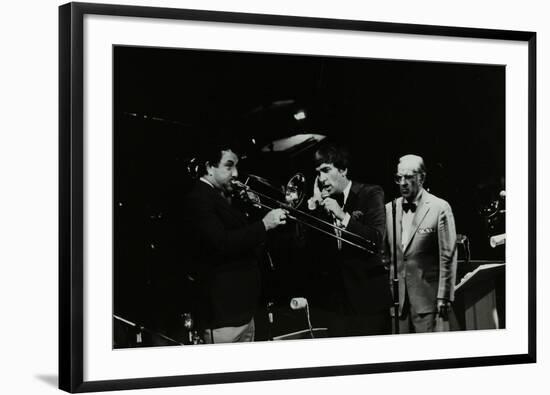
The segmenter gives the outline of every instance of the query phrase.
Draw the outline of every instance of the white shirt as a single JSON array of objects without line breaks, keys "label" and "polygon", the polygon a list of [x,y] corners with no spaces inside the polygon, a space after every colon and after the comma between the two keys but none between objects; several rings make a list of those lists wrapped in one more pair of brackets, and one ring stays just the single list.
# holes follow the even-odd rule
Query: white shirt
[{"label": "white shirt", "polygon": [[[345,216],[343,220],[337,220],[338,222],[338,226],[339,226],[345,229],[347,226],[351,217],[349,213],[345,212]],[[344,198],[344,205],[346,204],[351,188],[352,182],[351,180],[346,187],[343,192]]]},{"label": "white shirt", "polygon": [[200,177],[200,181],[201,181],[215,189],[214,185],[209,181],[203,177]]},{"label": "white shirt", "polygon": [[[339,227],[340,228],[345,229],[347,226],[349,222],[350,218],[350,214],[346,212],[343,220],[335,219],[335,225]],[[351,187],[352,182],[351,180],[343,191],[344,199],[343,205],[345,206],[346,203],[348,198]],[[337,241],[338,250],[342,250],[342,241],[338,238]],[[342,237],[342,233],[339,229],[335,228],[335,232],[337,236]]]},{"label": "white shirt", "polygon": [[[333,229],[337,236],[342,237],[342,231],[338,228],[345,229],[347,226],[351,217],[349,213],[345,212],[343,220],[334,219],[333,224],[338,227]],[[343,204],[345,205],[349,196],[352,184],[352,181],[349,182],[342,192],[344,196],[344,200]],[[314,210],[317,208],[317,204],[316,199],[313,197],[308,200],[308,206],[309,210]],[[337,238],[338,245],[338,249],[341,250],[342,248],[342,241]]]}]

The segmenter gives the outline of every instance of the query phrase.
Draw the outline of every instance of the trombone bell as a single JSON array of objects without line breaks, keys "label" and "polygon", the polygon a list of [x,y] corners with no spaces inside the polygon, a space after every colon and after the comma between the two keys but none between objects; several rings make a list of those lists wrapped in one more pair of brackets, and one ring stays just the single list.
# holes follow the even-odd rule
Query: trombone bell
[{"label": "trombone bell", "polygon": [[285,188],[285,200],[288,205],[295,208],[299,206],[302,202],[304,198],[305,194],[305,190],[306,180],[305,176],[301,173],[297,173],[289,180]]}]

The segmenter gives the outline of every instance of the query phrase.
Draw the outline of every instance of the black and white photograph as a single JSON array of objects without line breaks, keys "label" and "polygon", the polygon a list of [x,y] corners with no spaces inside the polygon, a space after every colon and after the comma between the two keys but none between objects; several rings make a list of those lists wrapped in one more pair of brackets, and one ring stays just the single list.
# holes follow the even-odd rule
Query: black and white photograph
[{"label": "black and white photograph", "polygon": [[59,229],[59,389],[80,392],[298,379],[324,379],[333,376],[407,372],[536,363],[536,122],[536,33],[528,30],[509,30],[377,21],[168,8],[70,3],[59,8]]},{"label": "black and white photograph", "polygon": [[132,394],[320,394],[422,394],[432,390],[447,395],[544,393],[548,379],[550,342],[544,341],[549,323],[546,252],[548,226],[549,112],[549,23],[544,2],[397,0],[384,1],[244,0],[102,0],[92,3],[34,0],[8,3],[2,14],[1,130],[2,206],[2,376],[0,392],[12,395],[105,392]]},{"label": "black and white photograph", "polygon": [[135,46],[113,46],[113,348],[123,348],[337,338],[352,336],[383,336],[453,331],[506,329],[506,228],[505,65],[478,64]]}]

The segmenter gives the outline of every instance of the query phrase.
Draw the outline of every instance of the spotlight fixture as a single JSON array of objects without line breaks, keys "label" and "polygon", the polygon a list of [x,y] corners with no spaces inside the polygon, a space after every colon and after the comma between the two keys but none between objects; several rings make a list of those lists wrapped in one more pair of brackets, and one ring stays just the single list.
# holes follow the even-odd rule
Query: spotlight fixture
[{"label": "spotlight fixture", "polygon": [[294,118],[299,121],[304,120],[306,118],[306,114],[304,110],[299,110],[294,114]]}]

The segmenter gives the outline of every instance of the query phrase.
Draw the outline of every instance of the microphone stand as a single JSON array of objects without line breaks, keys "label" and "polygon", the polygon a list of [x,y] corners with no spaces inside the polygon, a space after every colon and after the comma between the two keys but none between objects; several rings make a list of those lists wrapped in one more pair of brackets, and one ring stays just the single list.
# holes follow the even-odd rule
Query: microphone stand
[{"label": "microphone stand", "polygon": [[392,284],[393,288],[393,297],[394,319],[394,328],[395,334],[399,334],[399,283],[397,267],[397,248],[396,215],[396,203],[397,199],[392,200],[392,215],[393,237],[393,252],[392,256],[393,274]]},{"label": "microphone stand", "polygon": [[273,313],[271,309],[274,304],[274,303],[270,301],[270,302],[267,303],[268,326],[268,341],[273,341],[273,331],[272,329],[274,321],[273,320]]},{"label": "microphone stand", "polygon": [[[273,315],[272,307],[274,306],[273,297],[267,294],[267,299],[266,310],[268,322],[267,329],[267,340],[272,342],[273,338],[274,314]],[[264,246],[265,255],[267,260],[269,263],[269,268],[271,273],[273,273],[277,270],[274,264],[268,247],[266,242]],[[271,293],[266,291],[266,294]]]}]

